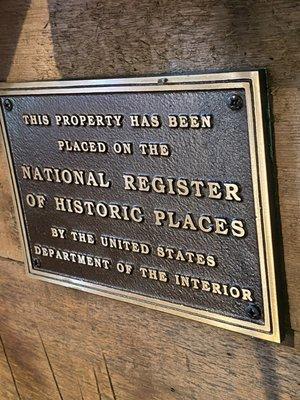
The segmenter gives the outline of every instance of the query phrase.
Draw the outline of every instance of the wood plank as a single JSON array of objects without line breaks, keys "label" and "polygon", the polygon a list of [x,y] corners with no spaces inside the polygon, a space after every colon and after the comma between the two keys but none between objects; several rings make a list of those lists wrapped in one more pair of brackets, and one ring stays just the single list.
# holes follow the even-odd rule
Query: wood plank
[{"label": "wood plank", "polygon": [[17,382],[16,382],[13,370],[7,354],[7,352],[2,338],[0,335],[0,399],[4,398],[8,400],[20,400],[20,394]]},{"label": "wood plank", "polygon": [[290,346],[272,344],[162,313],[43,282],[30,278],[26,275],[22,264],[0,259],[0,302],[3,306],[0,315],[0,331],[23,400],[60,399],[59,392],[64,400],[75,399],[98,399],[98,389],[103,398],[129,400],[144,398],[148,400],[192,400],[221,399],[241,399],[250,398],[282,400],[295,400],[300,376],[300,354]]},{"label": "wood plank", "polygon": [[0,130],[0,245],[0,256],[17,260],[22,260],[22,253],[19,238],[19,232],[15,215],[15,211],[12,196],[12,191],[8,166],[5,153],[3,139],[1,133],[1,127]]}]

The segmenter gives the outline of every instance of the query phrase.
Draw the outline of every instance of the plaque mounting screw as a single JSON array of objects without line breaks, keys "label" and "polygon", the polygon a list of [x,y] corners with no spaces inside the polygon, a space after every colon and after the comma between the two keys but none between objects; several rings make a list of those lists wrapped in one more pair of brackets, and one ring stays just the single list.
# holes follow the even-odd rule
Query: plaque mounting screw
[{"label": "plaque mounting screw", "polygon": [[164,84],[168,82],[168,79],[166,78],[161,78],[159,79],[158,80],[158,84]]},{"label": "plaque mounting screw", "polygon": [[39,259],[35,258],[33,258],[32,263],[34,267],[40,267],[41,265],[41,263]]},{"label": "plaque mounting screw", "polygon": [[243,106],[243,100],[239,95],[235,94],[234,94],[230,96],[228,100],[228,105],[231,110],[240,110]]},{"label": "plaque mounting screw", "polygon": [[257,305],[253,304],[251,304],[247,306],[246,311],[247,316],[252,319],[259,319],[261,315],[261,313],[260,309]]},{"label": "plaque mounting screw", "polygon": [[11,111],[13,108],[13,102],[9,99],[5,99],[3,103],[4,107],[6,111]]}]

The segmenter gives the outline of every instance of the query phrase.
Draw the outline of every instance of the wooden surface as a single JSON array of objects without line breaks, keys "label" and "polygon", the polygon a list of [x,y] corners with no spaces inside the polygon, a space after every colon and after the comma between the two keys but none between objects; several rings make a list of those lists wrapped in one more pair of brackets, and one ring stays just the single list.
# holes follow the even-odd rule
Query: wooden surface
[{"label": "wooden surface", "polygon": [[5,400],[7,391],[16,397],[17,389],[21,398],[27,400],[44,399],[78,399],[92,400],[100,398],[97,393],[97,384],[103,398],[114,399],[110,384],[110,379],[116,399],[136,400],[145,399],[150,400],[241,399],[297,399],[297,373],[300,361],[295,349],[287,346],[267,343],[179,318],[147,310],[140,307],[118,302],[35,280],[26,278],[22,265],[1,259],[0,269],[6,271],[1,276],[1,288],[0,300],[3,305],[0,318],[2,345],[0,349],[0,380],[7,383],[0,390],[0,398]]},{"label": "wooden surface", "polygon": [[11,198],[6,161],[0,149],[0,254],[3,258],[0,264],[0,399],[42,400],[47,399],[116,399],[120,400],[217,399],[297,399],[296,387],[299,376],[299,334],[300,330],[299,227],[299,153],[299,57],[299,3],[295,1],[171,1],[163,0],[105,1],[0,0],[0,80],[13,81],[130,76],[189,72],[193,73],[219,69],[265,67],[269,70],[273,104],[275,143],[285,264],[292,331],[285,345],[274,345],[145,309],[33,280],[25,276],[23,265],[11,260],[22,260]]}]

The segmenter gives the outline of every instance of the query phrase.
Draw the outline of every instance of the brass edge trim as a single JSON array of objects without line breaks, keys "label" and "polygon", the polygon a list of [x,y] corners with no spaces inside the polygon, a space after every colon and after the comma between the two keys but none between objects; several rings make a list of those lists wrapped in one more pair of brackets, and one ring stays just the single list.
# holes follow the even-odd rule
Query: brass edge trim
[{"label": "brass edge trim", "polygon": [[0,82],[0,89],[8,90],[13,89],[23,89],[68,87],[78,87],[82,86],[86,87],[97,86],[123,85],[128,84],[156,84],[160,81],[166,79],[168,80],[167,84],[172,83],[183,83],[199,81],[202,82],[228,80],[249,79],[253,71],[237,71],[235,72],[225,72],[201,74],[175,75],[165,75],[145,77],[120,78],[104,79],[69,80],[53,81],[19,82],[21,83],[13,82]]},{"label": "brass edge trim", "polygon": [[254,202],[256,222],[257,241],[260,264],[261,281],[264,306],[265,326],[267,331],[271,331],[270,321],[268,290],[266,276],[266,263],[264,247],[264,240],[262,228],[262,216],[260,208],[261,203],[259,179],[258,161],[258,157],[256,145],[256,136],[257,132],[255,129],[255,123],[254,118],[259,115],[259,109],[253,116],[253,106],[255,109],[255,104],[253,104],[251,91],[250,90],[250,85],[248,85],[245,90],[247,110],[248,129],[250,156],[252,183]]},{"label": "brass edge trim", "polygon": [[268,187],[268,177],[265,140],[264,139],[265,135],[263,123],[261,98],[260,95],[261,90],[260,85],[259,73],[255,71],[255,79],[253,79],[253,84],[254,88],[253,95],[256,109],[259,113],[259,115],[255,116],[256,128],[258,144],[257,148],[258,154],[258,166],[260,173],[260,185],[262,200],[261,199],[264,231],[264,241],[267,261],[266,265],[268,273],[266,279],[269,289],[272,324],[272,329],[280,342],[280,328],[278,310],[278,303],[276,283],[275,264],[275,260],[273,246],[273,236],[270,203],[270,199]]}]

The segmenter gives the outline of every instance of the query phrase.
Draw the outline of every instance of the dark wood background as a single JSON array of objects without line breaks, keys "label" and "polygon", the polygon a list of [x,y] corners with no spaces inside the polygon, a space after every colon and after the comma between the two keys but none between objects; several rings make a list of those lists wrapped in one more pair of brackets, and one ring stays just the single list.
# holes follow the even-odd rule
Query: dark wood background
[{"label": "dark wood background", "polygon": [[105,0],[101,1],[63,0],[0,0],[0,81],[27,81],[56,79],[118,77],[189,72],[194,73],[215,70],[257,67],[267,67],[270,73],[284,254],[291,327],[283,344],[272,344],[154,311],[34,280],[25,275],[12,202],[7,165],[2,145],[0,147],[0,288],[0,400],[39,400],[117,400],[177,400],[238,399],[299,400],[300,339],[299,220],[299,162],[300,158],[299,133],[299,28],[300,13],[298,1],[253,1]]}]

